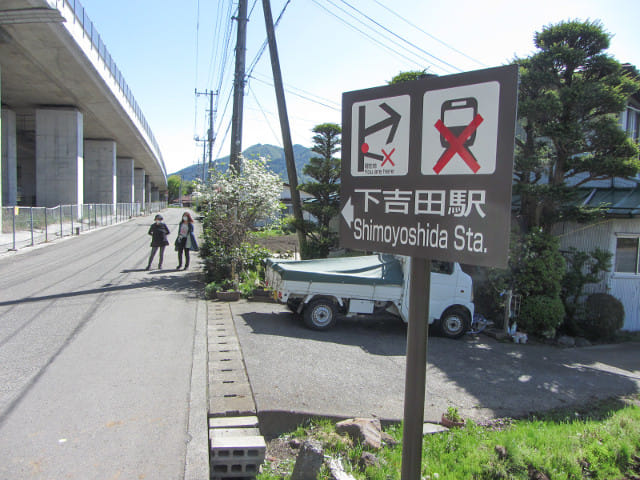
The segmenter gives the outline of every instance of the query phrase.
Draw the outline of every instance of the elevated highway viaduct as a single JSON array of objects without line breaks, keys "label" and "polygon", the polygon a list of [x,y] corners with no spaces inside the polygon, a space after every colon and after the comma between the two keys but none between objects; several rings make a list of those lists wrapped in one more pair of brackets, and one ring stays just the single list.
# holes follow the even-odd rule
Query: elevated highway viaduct
[{"label": "elevated highway viaduct", "polygon": [[26,205],[52,207],[58,205],[140,203],[143,209],[147,202],[164,201],[167,189],[166,170],[159,146],[141,110],[120,71],[79,0],[1,0],[0,5],[0,71],[2,180],[0,201],[2,206]]}]

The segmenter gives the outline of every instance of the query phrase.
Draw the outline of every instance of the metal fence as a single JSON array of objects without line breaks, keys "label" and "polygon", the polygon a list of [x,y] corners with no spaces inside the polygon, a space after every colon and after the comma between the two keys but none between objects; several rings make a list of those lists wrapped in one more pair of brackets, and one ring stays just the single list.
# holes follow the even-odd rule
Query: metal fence
[{"label": "metal fence", "polygon": [[0,235],[0,251],[12,250],[47,242],[67,236],[76,235],[82,232],[127,221],[131,218],[156,212],[166,208],[166,202],[152,202],[143,210],[139,203],[95,204],[69,205],[62,205],[50,208],[44,207],[26,207],[22,206],[8,207],[2,207],[2,231]]}]

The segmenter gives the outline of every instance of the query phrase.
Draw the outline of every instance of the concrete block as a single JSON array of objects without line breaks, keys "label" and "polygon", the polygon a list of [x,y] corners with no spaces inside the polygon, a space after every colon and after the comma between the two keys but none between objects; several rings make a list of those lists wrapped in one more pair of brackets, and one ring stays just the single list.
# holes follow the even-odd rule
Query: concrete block
[{"label": "concrete block", "polygon": [[214,478],[236,478],[246,476],[255,476],[264,460],[266,451],[266,445],[263,437],[259,435],[255,435],[240,437],[214,436],[210,440],[211,449],[210,453],[211,473]]},{"label": "concrete block", "polygon": [[209,362],[212,363],[216,362],[225,363],[233,361],[243,363],[243,358],[242,354],[239,350],[234,351],[209,351]]},{"label": "concrete block", "polygon": [[445,432],[449,430],[448,428],[438,424],[428,423],[424,423],[423,426],[423,435],[426,435]]},{"label": "concrete block", "polygon": [[210,428],[224,428],[243,427],[247,428],[251,427],[258,428],[258,416],[244,416],[242,417],[229,417],[209,418],[209,424]]},{"label": "concrete block", "polygon": [[228,436],[214,436],[211,439],[211,452],[213,458],[232,458],[242,460],[264,458],[264,452],[266,448],[266,444],[264,438],[258,434],[238,437]]},{"label": "concrete block", "polygon": [[239,344],[230,344],[216,344],[209,346],[209,352],[224,354],[225,353],[237,353],[241,351],[241,348]]},{"label": "concrete block", "polygon": [[243,382],[233,382],[229,383],[218,382],[209,385],[209,394],[213,396],[227,396],[231,395],[242,396],[251,396],[252,392],[249,383]]},{"label": "concrete block", "polygon": [[208,379],[211,390],[215,392],[218,385],[225,384],[248,384],[248,380],[244,374],[244,372],[236,371],[227,371],[223,372],[222,371],[218,372],[209,372]]},{"label": "concrete block", "polygon": [[214,428],[209,430],[209,438],[211,439],[225,437],[241,437],[260,436],[260,432],[258,428],[252,427],[236,427],[234,428]]},{"label": "concrete block", "polygon": [[223,396],[209,395],[209,415],[212,417],[235,416],[256,415],[256,407],[252,395],[238,395],[232,394],[228,396]]}]

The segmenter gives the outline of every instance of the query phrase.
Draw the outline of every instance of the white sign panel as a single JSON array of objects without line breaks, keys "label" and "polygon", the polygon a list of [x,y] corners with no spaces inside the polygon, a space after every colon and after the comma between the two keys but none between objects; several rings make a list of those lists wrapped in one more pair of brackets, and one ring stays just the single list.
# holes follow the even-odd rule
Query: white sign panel
[{"label": "white sign panel", "polygon": [[426,175],[492,175],[496,169],[498,114],[500,84],[496,81],[430,91],[424,93],[423,108],[421,174]]},{"label": "white sign panel", "polygon": [[410,105],[410,95],[400,96],[353,103],[351,110],[352,119],[351,166],[351,175],[358,177],[406,175],[408,171],[409,157]]}]

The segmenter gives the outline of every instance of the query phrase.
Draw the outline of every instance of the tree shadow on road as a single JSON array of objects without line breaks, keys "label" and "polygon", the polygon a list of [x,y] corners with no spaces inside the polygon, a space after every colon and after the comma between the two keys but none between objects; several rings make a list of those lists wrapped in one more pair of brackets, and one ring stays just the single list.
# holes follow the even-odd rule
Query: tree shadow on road
[{"label": "tree shadow on road", "polygon": [[[512,343],[503,343],[484,335],[468,335],[456,341],[430,335],[428,345],[427,404],[443,413],[450,404],[459,407],[462,414],[470,418],[497,416],[523,417],[533,413],[564,407],[588,404],[601,399],[640,392],[640,375],[633,345],[619,348],[598,348],[566,349],[555,346],[536,344],[517,345]],[[307,329],[301,319],[278,304],[264,304],[238,303],[231,306],[240,336],[247,334],[284,337],[289,351],[304,350],[309,341],[355,346],[372,355],[401,356],[406,355],[406,328],[398,319],[364,320],[341,318],[332,330],[320,332]],[[318,365],[324,364],[322,358],[317,358]]]},{"label": "tree shadow on road", "polygon": [[[186,294],[189,298],[203,298],[204,282],[204,273],[195,270],[189,271],[162,270],[162,271],[149,272],[153,275],[143,277],[139,280],[128,283],[114,284],[109,283],[101,287],[40,296],[33,296],[0,302],[0,306],[9,306],[37,302],[68,298],[79,297],[90,295],[97,295],[121,291],[128,291],[140,289],[158,289],[169,292],[182,293]],[[140,272],[140,270],[127,270],[122,273]]]},{"label": "tree shadow on road", "polygon": [[[247,311],[240,313],[232,306],[234,316],[238,315],[249,326],[254,334],[287,337],[304,341],[309,340],[355,346],[359,347],[363,350],[374,355],[399,356],[405,355],[406,349],[406,327],[398,318],[386,317],[381,317],[374,320],[351,318],[340,316],[337,323],[329,331],[316,331],[305,327],[303,320],[297,315],[288,311],[273,311],[272,313],[252,312]],[[250,308],[250,303],[244,308]]]},{"label": "tree shadow on road", "polygon": [[448,349],[436,342],[429,342],[428,359],[429,368],[439,371],[442,378],[457,385],[477,400],[477,407],[489,409],[497,416],[523,417],[533,413],[558,408],[587,404],[597,400],[640,391],[640,376],[630,377],[628,372],[610,370],[603,365],[599,368],[586,367],[583,362],[593,363],[593,360],[585,360],[595,354],[585,349],[566,349],[545,345],[518,345],[510,343],[502,343],[486,336],[477,336],[474,341],[462,342]]}]

